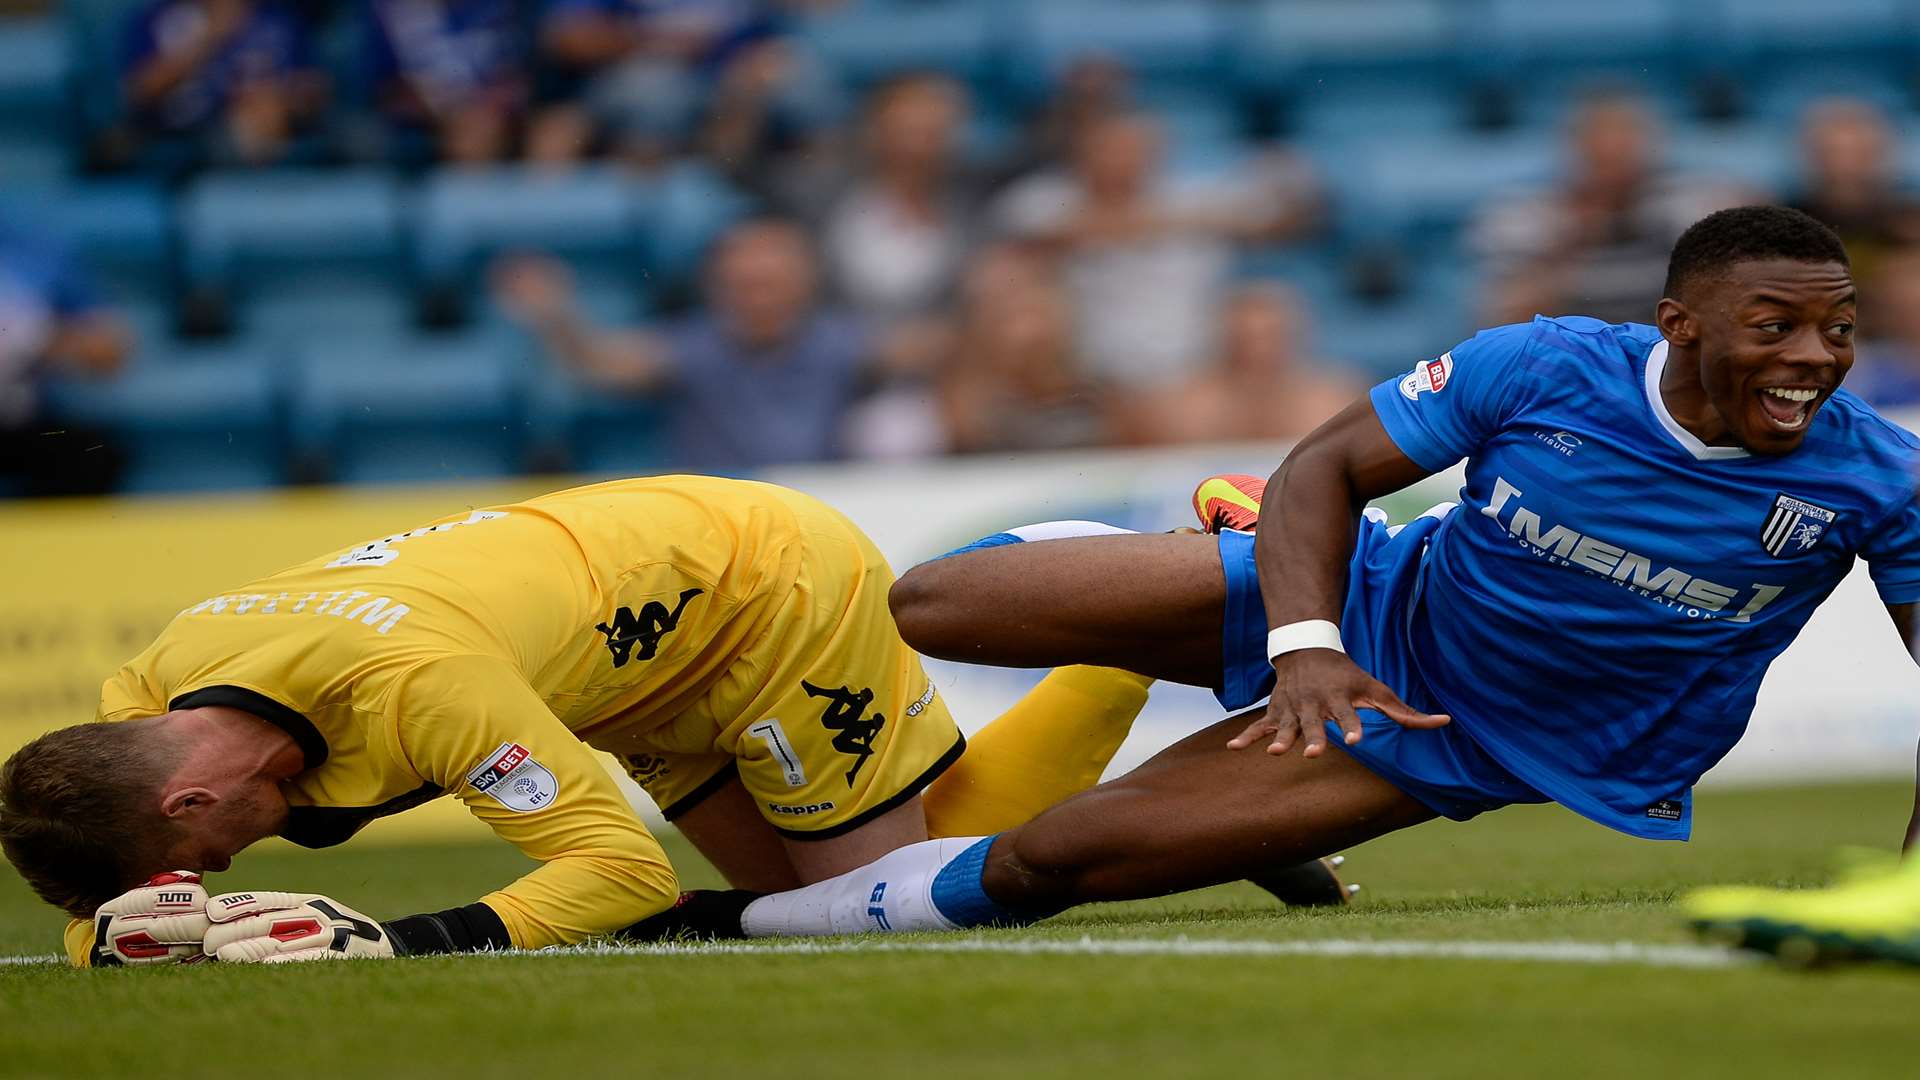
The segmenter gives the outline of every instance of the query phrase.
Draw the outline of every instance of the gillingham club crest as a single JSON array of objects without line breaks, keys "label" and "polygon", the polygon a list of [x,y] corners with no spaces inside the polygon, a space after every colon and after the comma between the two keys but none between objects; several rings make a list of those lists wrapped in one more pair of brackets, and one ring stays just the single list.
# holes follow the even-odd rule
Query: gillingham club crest
[{"label": "gillingham club crest", "polygon": [[1783,493],[1779,493],[1760,531],[1760,540],[1767,553],[1776,558],[1793,558],[1811,551],[1831,527],[1837,516],[1835,511],[1793,497]]}]

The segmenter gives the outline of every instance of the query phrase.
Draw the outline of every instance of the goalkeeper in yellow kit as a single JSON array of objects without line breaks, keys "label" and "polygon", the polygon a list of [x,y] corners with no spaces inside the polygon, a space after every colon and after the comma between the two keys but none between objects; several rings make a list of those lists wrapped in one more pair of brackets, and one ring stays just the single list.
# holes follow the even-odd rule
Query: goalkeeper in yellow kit
[{"label": "goalkeeper in yellow kit", "polygon": [[[0,847],[40,895],[71,914],[66,950],[76,964],[293,959],[544,947],[617,931],[673,904],[678,886],[667,858],[588,747],[611,752],[735,887],[769,892],[827,878],[927,836],[972,836],[1011,826],[1097,779],[1145,699],[1146,679],[1103,669],[1061,669],[976,738],[972,752],[887,611],[892,574],[878,550],[849,520],[813,498],[763,483],[680,476],[606,483],[477,511],[318,558],[181,611],[155,642],[105,683],[97,722],[49,733],[20,750],[0,771]],[[450,794],[541,866],[467,906],[378,923],[329,896],[258,892],[207,897],[197,872],[224,870],[238,851],[272,834],[312,848],[340,843],[369,821]]]}]

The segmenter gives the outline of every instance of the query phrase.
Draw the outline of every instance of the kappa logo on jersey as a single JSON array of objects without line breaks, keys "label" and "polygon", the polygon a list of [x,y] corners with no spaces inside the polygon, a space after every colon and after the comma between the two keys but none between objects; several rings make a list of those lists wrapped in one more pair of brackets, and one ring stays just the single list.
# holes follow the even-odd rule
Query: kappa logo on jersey
[{"label": "kappa logo on jersey", "polygon": [[1403,396],[1410,400],[1417,400],[1421,393],[1443,391],[1451,381],[1454,365],[1452,354],[1448,352],[1435,359],[1421,362],[1400,382],[1399,389]]},{"label": "kappa logo on jersey", "polygon": [[537,811],[551,804],[558,795],[558,783],[551,771],[534,759],[526,748],[518,743],[509,742],[502,744],[482,763],[466,774],[466,780],[475,790],[492,798],[513,811],[524,813]]},{"label": "kappa logo on jersey", "polygon": [[835,734],[830,743],[836,751],[857,757],[844,776],[850,788],[857,774],[874,752],[874,744],[887,719],[877,711],[868,717],[867,710],[874,698],[874,691],[869,687],[856,692],[846,685],[834,690],[818,687],[803,680],[802,685],[808,696],[829,699],[829,704],[820,719],[824,727]]},{"label": "kappa logo on jersey", "polygon": [[690,600],[703,593],[704,589],[692,588],[682,592],[675,607],[671,611],[660,601],[647,601],[637,615],[631,608],[624,606],[618,608],[610,623],[597,623],[595,628],[606,637],[606,646],[612,656],[614,669],[622,667],[635,657],[633,651],[635,644],[641,646],[636,658],[643,661],[654,659],[662,638],[675,629]]},{"label": "kappa logo on jersey", "polygon": [[1767,553],[1776,558],[1789,558],[1804,554],[1814,548],[1838,516],[1834,511],[1779,492],[1760,532],[1760,540]]}]

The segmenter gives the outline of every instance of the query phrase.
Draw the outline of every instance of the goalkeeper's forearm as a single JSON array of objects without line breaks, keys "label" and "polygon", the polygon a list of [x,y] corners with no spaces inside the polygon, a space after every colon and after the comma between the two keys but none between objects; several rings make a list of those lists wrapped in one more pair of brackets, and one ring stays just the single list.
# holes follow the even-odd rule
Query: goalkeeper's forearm
[{"label": "goalkeeper's forearm", "polygon": [[575,943],[617,930],[671,906],[679,895],[677,879],[670,865],[647,836],[645,847],[633,852],[584,854],[549,862],[513,884],[474,903],[435,913],[410,916],[383,924],[400,950],[409,955],[515,948],[530,949]]},{"label": "goalkeeper's forearm", "polygon": [[482,901],[437,912],[412,915],[381,923],[400,955],[426,955],[514,948],[514,944],[500,915]]}]

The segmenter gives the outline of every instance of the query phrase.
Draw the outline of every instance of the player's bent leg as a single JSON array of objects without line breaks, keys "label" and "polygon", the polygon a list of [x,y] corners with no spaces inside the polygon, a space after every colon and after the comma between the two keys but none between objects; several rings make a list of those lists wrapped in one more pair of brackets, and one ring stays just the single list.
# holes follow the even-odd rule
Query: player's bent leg
[{"label": "player's bent leg", "polygon": [[790,832],[783,837],[785,854],[802,884],[836,876],[873,861],[896,849],[928,840],[927,826],[922,799],[916,796],[845,833],[822,839],[800,838]]},{"label": "player's bent leg", "polygon": [[734,773],[728,782],[675,817],[672,822],[734,889],[766,893],[795,888],[813,879],[803,879],[788,856],[786,843],[762,814],[756,800]]},{"label": "player's bent leg", "polygon": [[869,865],[791,892],[761,897],[743,906],[738,923],[745,936],[932,930],[1030,922],[1089,901],[1141,899],[1229,881],[1277,864],[1307,860],[1433,818],[1435,813],[1341,753],[1316,759],[1229,751],[1223,745],[1245,722],[1234,717],[1172,746],[1132,774],[1061,803],[1024,826],[995,837],[947,838],[904,847]]},{"label": "player's bent leg", "polygon": [[982,865],[981,888],[992,901],[1016,911],[1043,911],[1095,901],[1148,898],[1235,880],[1271,867],[1314,859],[1435,817],[1434,812],[1343,753],[1311,758],[1230,751],[1223,744],[1245,724],[1243,718],[1231,718],[1186,738],[1125,777],[1067,801],[1027,825],[998,836]]},{"label": "player's bent leg", "polygon": [[1212,687],[1221,679],[1221,637],[1226,583],[1215,538],[1198,534],[1123,534],[1050,539],[969,550],[912,568],[895,583],[889,596],[894,617],[906,642],[923,653],[947,659],[1009,667],[1049,667],[1078,664],[1118,667],[1155,678]]}]

